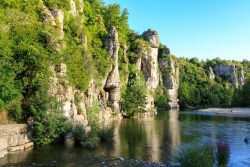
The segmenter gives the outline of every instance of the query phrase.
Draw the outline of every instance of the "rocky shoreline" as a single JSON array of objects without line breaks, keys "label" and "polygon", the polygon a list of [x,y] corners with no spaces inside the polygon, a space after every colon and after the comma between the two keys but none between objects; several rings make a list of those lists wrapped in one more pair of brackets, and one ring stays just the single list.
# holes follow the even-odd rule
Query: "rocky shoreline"
[{"label": "rocky shoreline", "polygon": [[[167,165],[163,163],[159,162],[148,162],[140,160],[129,159],[119,158],[109,158],[91,157],[84,157],[79,160],[76,160],[79,162],[77,166],[78,167],[90,166],[99,167],[144,167],[167,167]],[[61,161],[53,161],[41,163],[25,162],[16,164],[14,163],[9,163],[2,166],[4,167],[23,167],[46,166],[67,166],[67,164],[70,164],[70,161],[75,161],[71,159],[70,158],[67,162]]]}]

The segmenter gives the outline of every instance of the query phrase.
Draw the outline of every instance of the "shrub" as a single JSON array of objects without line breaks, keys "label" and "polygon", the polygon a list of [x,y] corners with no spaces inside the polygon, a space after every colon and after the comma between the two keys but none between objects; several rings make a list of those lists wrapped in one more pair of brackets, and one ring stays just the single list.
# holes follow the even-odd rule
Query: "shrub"
[{"label": "shrub", "polygon": [[114,132],[112,128],[103,128],[98,131],[98,135],[101,141],[107,141],[113,138]]},{"label": "shrub", "polygon": [[30,108],[31,115],[33,119],[33,141],[38,145],[43,145],[52,143],[59,139],[62,136],[69,130],[70,126],[68,119],[63,115],[63,112],[60,105],[56,100],[55,98],[49,95],[48,95],[47,91],[39,91],[32,100],[32,104]]},{"label": "shrub", "polygon": [[229,160],[230,156],[230,147],[228,143],[224,142],[218,142],[217,145],[217,158],[219,166],[226,166]]},{"label": "shrub", "polygon": [[82,141],[82,146],[87,149],[92,150],[98,147],[98,146],[100,142],[100,138],[95,134],[91,134],[93,135],[89,135],[83,143]]},{"label": "shrub", "polygon": [[82,142],[87,140],[87,136],[86,132],[84,128],[81,124],[75,124],[77,125],[73,126],[72,131],[72,133],[74,137],[76,144],[81,145]]},{"label": "shrub", "polygon": [[180,150],[175,158],[175,160],[179,165],[181,167],[212,167],[215,161],[215,160],[212,147],[211,147],[207,145],[194,145],[196,146],[188,147],[184,148]]}]

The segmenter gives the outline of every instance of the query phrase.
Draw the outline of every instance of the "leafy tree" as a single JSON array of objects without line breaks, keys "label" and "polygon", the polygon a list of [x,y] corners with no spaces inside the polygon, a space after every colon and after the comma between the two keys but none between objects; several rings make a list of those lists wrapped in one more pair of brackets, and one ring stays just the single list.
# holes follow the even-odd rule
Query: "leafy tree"
[{"label": "leafy tree", "polygon": [[145,92],[146,94],[145,86],[139,83],[138,81],[134,80],[130,80],[130,82],[126,91],[125,95],[123,99],[122,105],[125,112],[125,117],[131,117],[135,115],[133,114],[145,112],[146,99]]}]

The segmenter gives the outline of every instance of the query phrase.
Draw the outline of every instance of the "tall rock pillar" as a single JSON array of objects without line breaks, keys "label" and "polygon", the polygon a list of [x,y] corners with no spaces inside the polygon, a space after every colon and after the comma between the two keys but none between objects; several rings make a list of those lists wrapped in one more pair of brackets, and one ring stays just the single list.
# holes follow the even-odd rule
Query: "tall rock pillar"
[{"label": "tall rock pillar", "polygon": [[162,73],[162,78],[164,86],[167,89],[169,102],[168,103],[171,110],[179,110],[179,106],[178,102],[179,102],[178,98],[179,80],[179,70],[178,66],[176,62],[170,58],[163,58],[159,59],[159,66]]},{"label": "tall rock pillar", "polygon": [[113,63],[111,71],[110,71],[105,84],[104,88],[108,93],[108,99],[110,103],[109,104],[112,109],[113,112],[119,112],[120,110],[120,101],[121,97],[120,88],[121,83],[120,82],[120,77],[118,67],[118,53],[120,46],[118,38],[118,33],[115,27],[113,26],[110,31],[108,35],[106,40],[105,45],[107,48],[108,53],[112,58],[114,62]]}]

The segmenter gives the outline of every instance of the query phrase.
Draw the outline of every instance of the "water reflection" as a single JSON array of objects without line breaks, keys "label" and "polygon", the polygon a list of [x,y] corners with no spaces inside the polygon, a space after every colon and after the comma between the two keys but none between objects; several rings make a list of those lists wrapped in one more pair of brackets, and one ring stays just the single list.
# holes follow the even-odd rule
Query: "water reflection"
[{"label": "water reflection", "polygon": [[20,166],[21,162],[36,163],[46,164],[48,166],[53,166],[52,162],[57,162],[58,166],[62,167],[67,166],[79,166],[79,164],[83,164],[86,166],[97,163],[96,162],[95,156],[106,157],[122,157],[130,159],[138,159],[148,161],[159,161],[168,163],[178,147],[196,142],[206,142],[214,144],[218,141],[224,141],[230,144],[231,149],[230,166],[250,166],[250,156],[249,152],[250,148],[250,144],[243,143],[246,136],[250,136],[250,125],[249,121],[242,120],[226,117],[200,115],[194,112],[186,113],[175,111],[170,111],[168,112],[162,112],[154,119],[127,119],[114,122],[114,138],[113,142],[107,143],[100,146],[97,150],[89,151],[79,148],[70,149],[59,146],[55,146],[47,148],[37,148],[29,152],[14,154],[7,158],[0,159],[0,165],[7,163],[17,163],[16,166]]},{"label": "water reflection", "polygon": [[[159,116],[158,120],[150,118],[126,120],[118,121],[114,124],[116,125],[114,130],[115,134],[114,139],[114,156],[118,157],[123,156],[121,157],[126,157],[134,159],[139,159],[157,162],[162,161],[162,159],[168,158],[173,155],[176,149],[180,144],[181,140],[180,136],[179,113],[178,111],[169,111],[167,115],[164,114]],[[167,118],[161,118],[167,116]]]},{"label": "water reflection", "polygon": [[169,118],[168,125],[170,141],[170,154],[173,155],[176,150],[177,146],[179,146],[181,142],[180,134],[180,130],[179,115],[179,111],[177,111],[171,110],[173,111],[169,111]]}]

